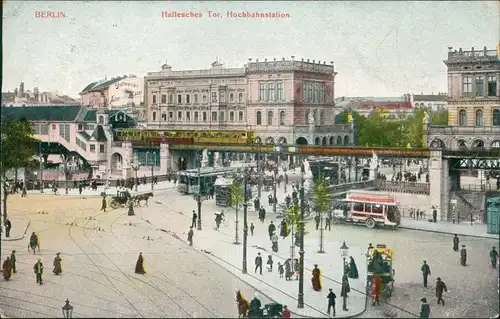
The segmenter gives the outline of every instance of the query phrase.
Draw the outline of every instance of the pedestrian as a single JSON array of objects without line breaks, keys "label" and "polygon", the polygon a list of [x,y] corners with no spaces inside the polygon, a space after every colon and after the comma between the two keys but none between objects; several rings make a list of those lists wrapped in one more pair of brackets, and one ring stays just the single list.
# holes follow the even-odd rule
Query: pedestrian
[{"label": "pedestrian", "polygon": [[429,318],[430,314],[430,306],[427,302],[426,298],[421,298],[421,303],[422,301],[420,313],[420,318]]},{"label": "pedestrian", "polygon": [[425,259],[423,262],[423,265],[421,266],[421,270],[423,277],[423,281],[424,287],[427,287],[427,281],[428,275],[431,275],[431,271],[429,266],[426,261]]},{"label": "pedestrian", "polygon": [[312,271],[312,277],[311,282],[312,280],[312,286],[314,291],[321,291],[322,287],[321,282],[321,270],[319,269],[317,263],[316,265],[315,263],[314,268]]},{"label": "pedestrian", "polygon": [[24,188],[23,186],[22,191],[21,197],[27,197],[27,190],[25,186]]},{"label": "pedestrian", "polygon": [[144,274],[146,273],[144,263],[144,257],[142,256],[142,252],[140,252],[138,258],[137,262],[136,263],[135,269],[135,273],[140,274]]},{"label": "pedestrian", "polygon": [[41,285],[43,284],[42,277],[43,273],[43,269],[44,267],[41,259],[39,258],[37,262],[34,266],[33,269],[36,276],[36,283],[38,283]]},{"label": "pedestrian", "polygon": [[352,256],[350,256],[350,260],[348,266],[348,277],[351,278],[355,279],[359,278],[359,275],[357,267],[355,262]]},{"label": "pedestrian", "polygon": [[39,238],[34,231],[33,233],[32,231],[32,235],[30,236],[30,240],[29,247],[27,247],[32,249],[34,254],[36,254],[36,250],[37,246],[39,251],[40,250],[39,243]]},{"label": "pedestrian", "polygon": [[444,307],[445,303],[445,302],[443,298],[442,299],[443,291],[446,292],[447,292],[447,288],[446,284],[442,281],[440,277],[438,277],[436,283],[436,291],[437,303],[440,304],[442,300],[442,304]]},{"label": "pedestrian", "polygon": [[459,251],[459,239],[457,235],[458,234],[454,234],[453,241],[453,250],[457,252]]},{"label": "pedestrian", "polygon": [[498,257],[499,256],[495,246],[493,246],[491,251],[490,252],[490,259],[492,267],[492,268],[496,268]]},{"label": "pedestrian", "polygon": [[262,274],[262,258],[260,253],[260,251],[255,259],[255,273],[257,273],[258,268],[260,271],[261,276]]},{"label": "pedestrian", "polygon": [[367,249],[367,252],[366,256],[369,257],[371,253],[371,252],[374,248],[372,245],[372,243],[369,243],[369,245]]},{"label": "pedestrian", "polygon": [[255,235],[254,234],[254,229],[255,227],[253,223],[251,223],[250,228],[251,236]]},{"label": "pedestrian", "polygon": [[326,217],[325,222],[325,230],[328,229],[328,231],[331,231],[331,225],[332,217],[331,213]]},{"label": "pedestrian", "polygon": [[336,313],[335,305],[336,303],[335,298],[336,300],[336,296],[332,289],[330,287],[329,292],[328,296],[327,294],[328,303],[327,314],[331,315],[330,314],[332,309],[332,316],[335,317]]},{"label": "pedestrian", "polygon": [[460,260],[462,266],[466,266],[467,256],[466,246],[464,245],[462,245]]},{"label": "pedestrian", "polygon": [[268,269],[267,267],[268,272],[272,272],[273,266],[273,262],[272,255],[268,255],[268,262],[267,260]]},{"label": "pedestrian", "polygon": [[133,204],[133,200],[129,199],[128,204],[128,216],[134,216],[135,214]]},{"label": "pedestrian", "polygon": [[194,236],[193,226],[191,226],[189,231],[188,234],[188,238],[189,246],[193,246],[193,234]]},{"label": "pedestrian", "polygon": [[6,218],[4,222],[5,229],[6,235],[6,237],[10,237],[10,233],[12,226],[11,222],[9,218]]},{"label": "pedestrian", "polygon": [[276,227],[273,222],[274,221],[271,221],[268,227],[268,232],[270,240],[272,241],[272,236],[275,232],[276,231]]},{"label": "pedestrian", "polygon": [[192,212],[192,223],[191,228],[196,227],[196,225],[197,217],[198,217],[194,210]]},{"label": "pedestrian", "polygon": [[342,278],[342,282],[341,297],[343,297],[343,311],[348,311],[346,301],[348,297],[348,293],[350,292],[350,288],[347,275],[345,273]]},{"label": "pedestrian", "polygon": [[6,281],[10,280],[10,278],[12,275],[12,264],[11,260],[9,256],[7,256],[5,261],[3,263],[2,268],[3,276]]},{"label": "pedestrian", "polygon": [[283,265],[279,262],[278,263],[278,269],[279,277],[282,278],[283,278],[284,270],[284,269]]},{"label": "pedestrian", "polygon": [[11,254],[10,259],[11,260],[13,273],[17,273],[16,268],[16,254],[15,256],[16,250],[13,250]]},{"label": "pedestrian", "polygon": [[319,214],[318,213],[315,217],[315,226],[316,230],[318,230],[320,225],[321,218]]},{"label": "pedestrian", "polygon": [[287,261],[285,263],[285,280],[287,281],[292,280],[293,271],[292,270],[291,259],[287,259]]},{"label": "pedestrian", "polygon": [[83,187],[81,181],[78,186],[79,195],[81,196],[82,195]]},{"label": "pedestrian", "polygon": [[284,318],[291,318],[291,313],[289,309],[288,309],[286,305],[285,306],[284,304],[283,309],[281,313],[281,317]]},{"label": "pedestrian", "polygon": [[276,233],[273,233],[272,237],[271,235],[272,248],[273,252],[278,252],[278,237]]},{"label": "pedestrian", "polygon": [[437,211],[438,210],[434,209],[432,214],[433,218],[433,222],[436,223],[437,221]]},{"label": "pedestrian", "polygon": [[53,273],[56,275],[58,275],[62,273],[62,258],[60,257],[60,253],[58,252],[55,257],[53,263],[54,268],[53,269]]},{"label": "pedestrian", "polygon": [[102,198],[102,200],[101,211],[102,211],[106,212],[107,204],[106,198],[105,194]]}]

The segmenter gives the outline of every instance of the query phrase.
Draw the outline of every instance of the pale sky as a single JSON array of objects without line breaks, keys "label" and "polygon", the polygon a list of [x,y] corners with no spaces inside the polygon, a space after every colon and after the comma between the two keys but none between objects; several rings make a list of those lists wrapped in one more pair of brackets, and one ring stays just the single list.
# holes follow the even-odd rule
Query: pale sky
[{"label": "pale sky", "polygon": [[[287,57],[334,62],[338,74],[336,78],[336,96],[399,96],[405,93],[429,93],[447,90],[445,64],[448,47],[482,50],[484,45],[493,50],[499,41],[499,5],[496,1],[440,2],[404,2],[400,1],[354,2],[241,2],[237,1],[165,2],[32,1],[7,1],[4,5],[3,28],[3,83],[2,92],[11,91],[24,80],[26,90],[38,85],[41,91],[56,91],[75,96],[90,82],[125,74],[143,76],[148,72],[158,71],[165,60],[176,70],[209,68],[217,55],[227,67],[243,67],[249,57],[260,60]],[[257,12],[275,12],[290,13],[289,19],[260,19],[226,18],[226,10]],[[202,18],[180,19],[160,17],[162,11],[190,11],[203,14]],[[66,15],[63,19],[35,19],[35,11],[60,11]],[[208,10],[221,13],[221,18],[208,18]]]}]

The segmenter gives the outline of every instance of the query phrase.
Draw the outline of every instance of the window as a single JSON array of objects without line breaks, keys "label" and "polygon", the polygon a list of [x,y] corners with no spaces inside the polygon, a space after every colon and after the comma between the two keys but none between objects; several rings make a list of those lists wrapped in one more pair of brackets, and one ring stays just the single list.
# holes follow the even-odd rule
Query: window
[{"label": "window", "polygon": [[212,102],[217,102],[217,93],[216,92],[212,92]]},{"label": "window", "polygon": [[497,80],[496,76],[488,76],[488,96],[496,96],[497,94]]},{"label": "window", "polygon": [[259,98],[260,101],[265,101],[266,99],[266,84],[264,83],[260,83]]},{"label": "window", "polygon": [[230,113],[229,119],[230,121],[234,121],[235,120],[234,117],[234,113],[232,110]]},{"label": "window", "polygon": [[156,95],[152,95],[152,104],[156,104]]},{"label": "window", "polygon": [[105,145],[104,144],[100,144],[99,147],[99,153],[105,153]]},{"label": "window", "polygon": [[198,113],[196,110],[194,113],[194,121],[197,122],[198,122]]},{"label": "window", "polygon": [[162,104],[166,104],[167,98],[168,97],[164,94],[162,94],[161,97],[161,102]]},{"label": "window", "polygon": [[476,127],[482,127],[484,126],[483,115],[483,111],[481,110],[476,110]]},{"label": "window", "polygon": [[482,76],[476,76],[475,81],[476,92],[476,96],[484,96],[484,77]]},{"label": "window", "polygon": [[152,121],[156,121],[156,112],[153,112],[152,115]]},{"label": "window", "polygon": [[59,135],[65,139],[65,140],[69,142],[70,140],[70,125],[68,124],[59,124]]},{"label": "window", "polygon": [[225,113],[224,111],[220,111],[220,116],[219,121],[221,121],[221,122],[225,121],[225,115],[224,117]]},{"label": "window", "polygon": [[165,121],[166,121],[167,115],[166,117],[166,113],[163,113],[162,116],[162,120]]},{"label": "window", "polygon": [[104,122],[104,116],[99,116],[98,122],[100,123],[98,124],[103,124]]},{"label": "window", "polygon": [[78,124],[78,131],[82,131],[83,129],[83,124]]},{"label": "window", "polygon": [[179,94],[177,96],[177,102],[178,104],[182,104],[182,96],[183,95]]},{"label": "window", "polygon": [[324,89],[325,89],[323,84],[320,84],[319,89],[319,102],[322,103],[324,102],[325,98]]},{"label": "window", "polygon": [[243,111],[239,111],[238,116],[238,121],[242,122],[243,120]]},{"label": "window", "polygon": [[273,82],[269,82],[268,85],[268,100],[270,101],[274,101],[275,99],[275,89],[274,84]]},{"label": "window", "polygon": [[496,109],[494,110],[493,111],[493,115],[492,120],[493,126],[500,126],[500,109]]},{"label": "window", "polygon": [[186,121],[190,121],[191,116],[190,118],[191,111],[190,113],[190,111],[186,111]]},{"label": "window", "polygon": [[472,92],[472,77],[470,76],[464,76],[463,79],[463,96],[470,96]]},{"label": "window", "polygon": [[177,118],[177,120],[182,120],[182,112],[180,111],[178,111]]},{"label": "window", "polygon": [[95,153],[96,151],[96,149],[95,144],[90,144],[90,151],[91,153]]},{"label": "window", "polygon": [[198,94],[194,94],[194,103],[197,104],[198,104]]},{"label": "window", "polygon": [[207,95],[203,95],[202,98],[203,103],[206,104],[207,102]]},{"label": "window", "polygon": [[314,84],[313,102],[319,102],[319,88],[317,83]]},{"label": "window", "polygon": [[280,125],[285,125],[285,111],[280,111]]},{"label": "window", "polygon": [[47,135],[49,130],[49,128],[48,124],[40,124],[40,134],[43,135]]},{"label": "window", "polygon": [[238,97],[238,101],[239,103],[243,103],[243,93],[239,93]]},{"label": "window", "polygon": [[256,125],[261,125],[262,123],[262,115],[261,111],[257,111],[256,116]]},{"label": "window", "polygon": [[467,115],[465,110],[460,110],[459,113],[459,126],[467,126]]},{"label": "window", "polygon": [[267,116],[267,125],[269,126],[273,125],[273,113],[272,111],[268,111]]},{"label": "window", "polygon": [[215,112],[212,112],[212,116],[211,120],[213,121],[217,121],[217,112],[213,111]]},{"label": "window", "polygon": [[219,94],[219,99],[221,103],[224,103],[225,101],[225,92],[221,91]]},{"label": "window", "polygon": [[320,124],[324,124],[325,116],[325,112],[326,111],[322,110],[320,112]]},{"label": "window", "polygon": [[285,100],[284,99],[283,82],[279,82],[277,83],[276,84],[276,100],[281,101]]},{"label": "window", "polygon": [[311,102],[312,102],[313,98],[313,90],[312,83],[309,83],[308,86],[308,98],[307,100]]},{"label": "window", "polygon": [[234,94],[232,93],[230,93],[229,98],[229,102],[232,103],[234,102]]},{"label": "window", "polygon": [[190,104],[190,96],[188,93],[186,96],[186,104]]},{"label": "window", "polygon": [[207,112],[203,112],[202,115],[202,120],[206,122],[207,120]]},{"label": "window", "polygon": [[169,113],[169,120],[173,120],[173,113],[171,110]]},{"label": "window", "polygon": [[169,104],[173,104],[173,94],[169,94]]}]

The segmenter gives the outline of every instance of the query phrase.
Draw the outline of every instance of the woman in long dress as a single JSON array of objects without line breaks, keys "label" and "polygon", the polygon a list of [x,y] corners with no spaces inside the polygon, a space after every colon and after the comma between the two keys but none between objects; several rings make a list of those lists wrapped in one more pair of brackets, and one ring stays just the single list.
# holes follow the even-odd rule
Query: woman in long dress
[{"label": "woman in long dress", "polygon": [[144,265],[144,257],[142,255],[142,251],[139,255],[137,262],[136,261],[135,273],[140,274],[144,274],[146,273]]},{"label": "woman in long dress", "polygon": [[54,257],[53,266],[53,273],[56,275],[58,275],[62,273],[63,272],[62,267],[62,258],[60,257],[60,253],[57,253],[55,259]]},{"label": "woman in long dress", "polygon": [[12,275],[12,263],[9,256],[8,255],[6,259],[3,263],[2,270],[3,268],[3,276],[6,281],[10,280],[10,278]]},{"label": "woman in long dress", "polygon": [[236,301],[238,306],[238,310],[239,318],[246,318],[248,315],[249,306],[249,302],[245,299],[239,290],[238,290],[236,294]]},{"label": "woman in long dress", "polygon": [[352,256],[351,255],[350,260],[348,266],[348,277],[351,278],[355,279],[359,278],[359,275],[357,267],[355,262]]},{"label": "woman in long dress", "polygon": [[311,278],[313,289],[316,291],[321,291],[322,287],[321,286],[321,272],[317,265],[314,265],[314,268],[312,272],[312,280]]}]

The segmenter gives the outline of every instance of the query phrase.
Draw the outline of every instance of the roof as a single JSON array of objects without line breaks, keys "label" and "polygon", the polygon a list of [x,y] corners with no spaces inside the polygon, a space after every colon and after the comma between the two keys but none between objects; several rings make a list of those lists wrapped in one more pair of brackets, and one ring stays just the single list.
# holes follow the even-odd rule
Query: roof
[{"label": "roof", "polygon": [[414,102],[415,101],[446,101],[447,97],[446,95],[413,95]]},{"label": "roof", "polygon": [[84,131],[81,131],[77,133],[86,140],[88,141],[90,139],[90,135],[88,134]]},{"label": "roof", "polygon": [[13,107],[2,107],[0,116],[2,120],[12,119],[19,120],[24,119],[30,121],[44,121],[67,122],[72,122],[76,120],[79,113],[82,108],[80,105],[73,105],[71,106],[35,106]]},{"label": "roof", "polygon": [[1,93],[1,101],[4,102],[13,102],[15,99],[15,94],[11,92],[5,92]]},{"label": "roof", "polygon": [[123,77],[118,77],[104,82],[94,86],[89,89],[88,91],[91,91],[99,89],[105,88],[115,83],[124,79],[125,77],[121,76]]},{"label": "roof", "polygon": [[97,118],[96,115],[96,111],[94,110],[89,110],[86,114],[84,118],[84,121],[93,122],[95,122]]},{"label": "roof", "polygon": [[99,82],[93,82],[89,84],[81,91],[81,93],[85,93],[98,83]]},{"label": "roof", "polygon": [[103,128],[102,125],[98,125],[94,131],[92,135],[92,136],[95,140],[99,142],[103,142],[107,141],[107,139]]}]

